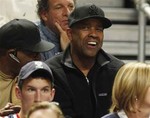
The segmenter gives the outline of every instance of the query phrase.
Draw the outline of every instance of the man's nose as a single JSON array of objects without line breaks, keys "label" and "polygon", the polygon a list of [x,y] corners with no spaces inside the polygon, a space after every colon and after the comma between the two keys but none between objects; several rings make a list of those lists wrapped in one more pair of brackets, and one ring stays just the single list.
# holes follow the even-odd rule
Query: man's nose
[{"label": "man's nose", "polygon": [[69,16],[69,15],[71,12],[71,10],[67,7],[65,7],[63,13],[64,15]]},{"label": "man's nose", "polygon": [[35,98],[35,102],[41,102],[41,92],[40,91],[36,91]]},{"label": "man's nose", "polygon": [[89,36],[93,37],[97,37],[98,35],[97,34],[97,30],[94,28],[90,28]]}]

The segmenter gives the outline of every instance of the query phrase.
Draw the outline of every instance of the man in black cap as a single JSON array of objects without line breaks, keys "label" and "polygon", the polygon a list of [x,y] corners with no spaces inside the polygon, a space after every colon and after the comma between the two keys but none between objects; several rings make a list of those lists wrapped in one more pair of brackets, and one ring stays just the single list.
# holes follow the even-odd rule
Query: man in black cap
[{"label": "man in black cap", "polygon": [[114,78],[118,70],[124,63],[118,59],[111,55],[105,52],[102,48],[103,41],[104,35],[103,33],[104,29],[110,27],[112,24],[110,20],[106,18],[104,13],[102,9],[97,6],[93,4],[88,4],[84,6],[77,6],[74,10],[69,17],[69,23],[70,29],[67,30],[70,41],[70,46],[66,49],[64,53],[58,55],[53,58],[46,61],[46,62],[52,70],[54,75],[56,88],[56,94],[54,100],[59,102],[65,115],[73,116],[71,117],[75,118],[99,118],[105,114],[108,113],[108,109],[111,103],[111,92]]},{"label": "man in black cap", "polygon": [[[14,94],[15,86],[17,79],[15,78],[18,74],[20,70],[20,68],[28,62],[35,60],[40,60],[40,53],[43,52],[50,50],[55,46],[51,43],[40,39],[40,34],[38,28],[35,24],[30,21],[23,19],[14,19],[9,22],[1,27],[0,30],[0,109],[4,107],[8,102],[10,102],[16,105],[17,104],[19,104],[19,101]],[[0,114],[1,116],[1,112]]]},{"label": "man in black cap", "polygon": [[53,99],[55,93],[54,84],[54,80],[53,75],[50,69],[44,62],[40,61],[31,61],[22,67],[18,76],[18,80],[16,88],[16,95],[19,100],[20,98],[21,104],[21,109],[19,113],[15,114],[11,114],[8,116],[2,118],[26,118],[26,116],[30,107],[34,104],[38,103],[39,102],[46,101],[51,102]]}]

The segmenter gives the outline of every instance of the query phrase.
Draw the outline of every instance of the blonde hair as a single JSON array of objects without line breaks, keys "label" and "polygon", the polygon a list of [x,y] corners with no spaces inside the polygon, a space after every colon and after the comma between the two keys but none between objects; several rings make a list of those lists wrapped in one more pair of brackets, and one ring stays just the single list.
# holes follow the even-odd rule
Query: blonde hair
[{"label": "blonde hair", "polygon": [[141,104],[144,100],[144,98],[147,91],[150,86],[150,65],[145,63],[135,62],[136,63],[130,62],[121,67],[118,72],[115,78],[115,79],[112,92],[112,104],[110,108],[110,112],[115,112],[119,111],[123,109],[125,112],[130,111],[135,111],[135,104],[136,100],[139,100]]},{"label": "blonde hair", "polygon": [[45,102],[40,102],[33,105],[30,109],[27,115],[27,118],[30,118],[31,114],[36,111],[38,110],[45,109],[50,109],[56,113],[57,117],[58,118],[65,118],[63,113],[60,107],[59,108],[59,104],[55,102],[51,102],[43,101]]}]

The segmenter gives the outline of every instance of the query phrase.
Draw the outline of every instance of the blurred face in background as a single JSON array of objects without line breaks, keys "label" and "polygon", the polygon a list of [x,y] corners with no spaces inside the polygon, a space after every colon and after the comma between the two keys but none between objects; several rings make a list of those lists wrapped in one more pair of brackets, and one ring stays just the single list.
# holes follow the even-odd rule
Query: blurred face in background
[{"label": "blurred face in background", "polygon": [[[8,60],[8,64],[12,67],[14,68],[10,68],[11,70],[9,71],[13,73],[13,76],[17,76],[22,66],[23,66],[29,62],[32,61],[41,60],[41,56],[40,53],[28,51],[22,50],[9,49],[7,52],[8,57],[7,55],[9,62]],[[9,55],[11,54],[13,53],[14,58]]]},{"label": "blurred face in background", "polygon": [[56,33],[58,33],[58,31],[55,25],[55,21],[56,22],[61,26],[63,30],[66,30],[68,27],[68,17],[69,15],[73,10],[75,6],[74,0],[50,0],[48,1],[49,7],[50,8],[46,11],[43,11],[41,15],[42,15],[42,19],[43,19],[46,26],[47,26]]}]

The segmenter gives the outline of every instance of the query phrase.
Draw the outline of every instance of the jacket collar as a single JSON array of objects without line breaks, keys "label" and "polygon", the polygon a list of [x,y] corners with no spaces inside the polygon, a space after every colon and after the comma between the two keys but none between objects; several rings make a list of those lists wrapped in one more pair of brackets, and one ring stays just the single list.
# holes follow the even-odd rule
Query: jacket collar
[{"label": "jacket collar", "polygon": [[[37,24],[40,29],[40,33],[42,34],[42,32],[44,36],[48,38],[47,39],[50,39],[51,42],[54,42],[59,43],[59,40],[58,40],[60,36],[54,32],[49,28],[41,23],[42,22],[37,22]],[[49,41],[50,40],[48,40],[48,41]]]},{"label": "jacket collar", "polygon": [[[74,68],[75,69],[76,68],[74,64],[73,63],[71,56],[70,49],[70,45],[69,45],[64,52],[62,60],[62,64],[63,64],[68,67],[70,68]],[[111,59],[107,53],[102,49],[98,52],[97,57],[96,61],[97,59],[96,63],[97,63],[101,66],[103,66],[110,62],[111,60]]]}]

